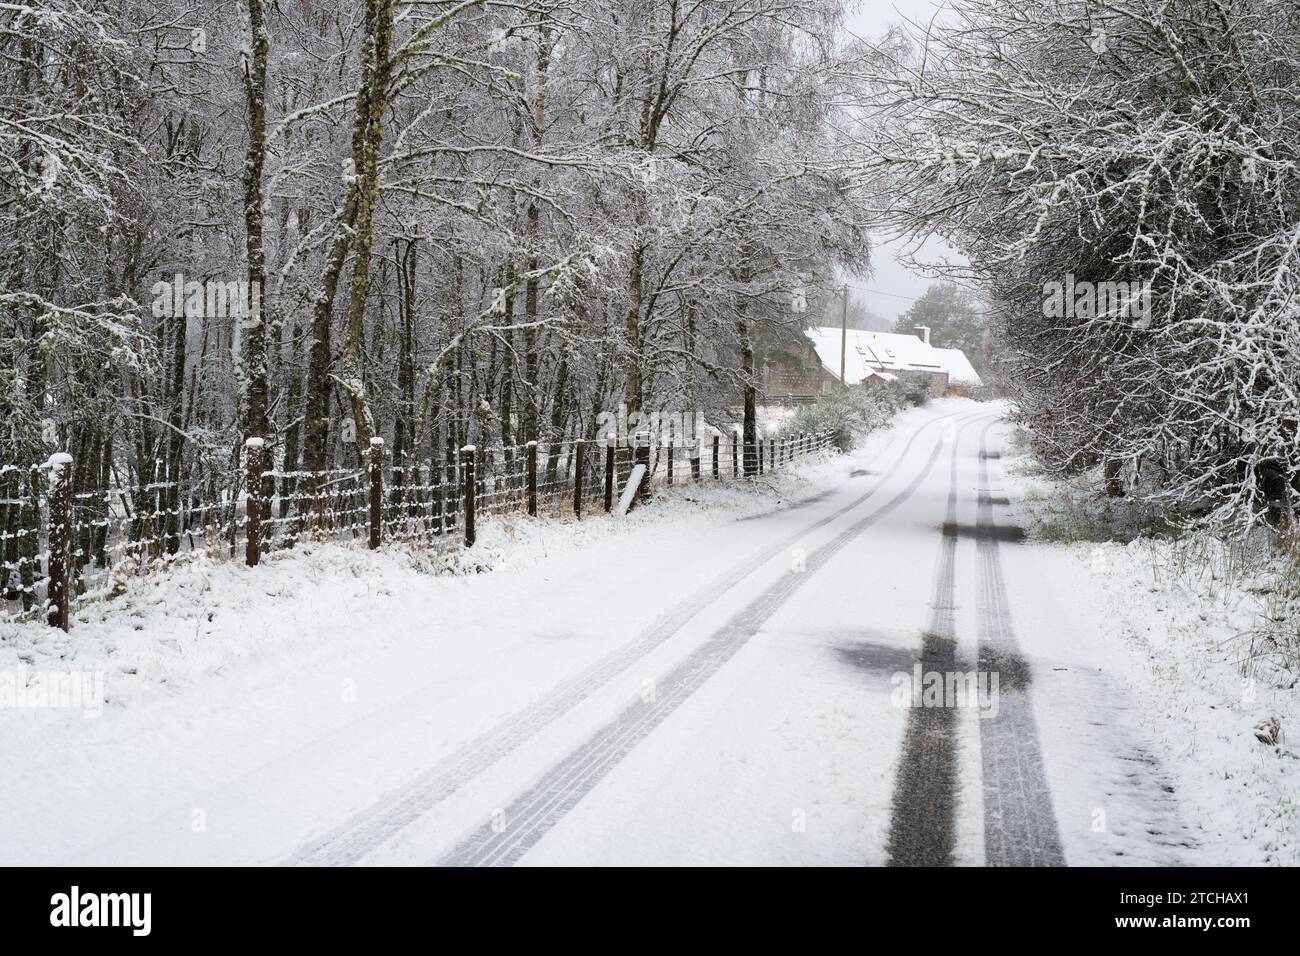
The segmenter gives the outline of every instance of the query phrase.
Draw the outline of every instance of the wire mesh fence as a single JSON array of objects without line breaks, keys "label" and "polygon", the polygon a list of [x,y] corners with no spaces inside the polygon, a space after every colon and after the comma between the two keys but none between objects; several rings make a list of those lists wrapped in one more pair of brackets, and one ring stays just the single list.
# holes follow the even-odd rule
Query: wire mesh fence
[{"label": "wire mesh fence", "polygon": [[395,463],[378,438],[367,452],[364,467],[311,472],[265,467],[261,442],[251,438],[242,471],[210,474],[198,482],[168,478],[136,484],[115,480],[106,487],[77,488],[71,455],[59,453],[40,465],[0,465],[0,621],[42,620],[67,630],[73,604],[119,596],[136,579],[198,556],[257,564],[262,556],[306,542],[366,542],[371,548],[392,542],[434,547],[473,547],[478,519],[509,515],[576,520],[593,513],[614,511],[637,463],[646,464],[646,474],[632,497],[691,482],[747,480],[824,451],[832,445],[831,432],[764,439],[746,444],[736,435],[713,435],[697,441],[650,443],[649,439],[535,442],[517,445],[469,446],[440,460]]}]

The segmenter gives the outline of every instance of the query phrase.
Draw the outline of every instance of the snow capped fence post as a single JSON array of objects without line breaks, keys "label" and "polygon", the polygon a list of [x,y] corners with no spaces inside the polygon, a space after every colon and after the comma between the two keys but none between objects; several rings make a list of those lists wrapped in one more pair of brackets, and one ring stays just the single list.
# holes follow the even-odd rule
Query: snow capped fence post
[{"label": "snow capped fence post", "polygon": [[526,448],[527,472],[527,508],[529,516],[536,517],[537,513],[537,462],[538,444],[536,440],[528,441]]},{"label": "snow capped fence post", "polygon": [[371,437],[368,462],[370,483],[369,508],[369,549],[379,549],[382,539],[383,473],[383,461],[384,441],[382,437]]},{"label": "snow capped fence post", "polygon": [[614,435],[607,435],[604,440],[605,448],[604,512],[611,512],[613,504],[613,495],[615,466],[616,440]]},{"label": "snow capped fence post", "polygon": [[720,437],[716,432],[712,438],[712,475],[715,480],[720,479],[719,459]]},{"label": "snow capped fence post", "polygon": [[476,490],[475,477],[475,463],[476,447],[472,445],[465,445],[461,451],[461,465],[464,493],[463,516],[465,543],[466,547],[472,547],[475,542],[475,494]]},{"label": "snow capped fence post", "polygon": [[70,580],[72,533],[72,499],[71,490],[73,457],[61,452],[51,455],[46,464],[49,471],[49,515],[48,546],[47,621],[50,626],[69,631]]},{"label": "snow capped fence post", "polygon": [[585,465],[585,443],[583,439],[574,439],[574,487],[573,508],[576,519],[581,519],[584,469]]},{"label": "snow capped fence post", "polygon": [[692,479],[697,482],[701,479],[701,463],[700,458],[702,451],[702,438],[696,437],[694,444],[694,454],[690,460],[690,464]]},{"label": "snow capped fence post", "polygon": [[675,448],[672,438],[670,436],[667,446],[667,459],[666,482],[669,487],[673,485]]},{"label": "snow capped fence post", "polygon": [[246,563],[249,567],[257,566],[260,559],[261,542],[262,488],[264,465],[264,439],[259,437],[250,437],[245,441],[246,489]]},{"label": "snow capped fence post", "polygon": [[738,434],[733,430],[731,445],[731,456],[733,468],[733,478],[739,478]]}]

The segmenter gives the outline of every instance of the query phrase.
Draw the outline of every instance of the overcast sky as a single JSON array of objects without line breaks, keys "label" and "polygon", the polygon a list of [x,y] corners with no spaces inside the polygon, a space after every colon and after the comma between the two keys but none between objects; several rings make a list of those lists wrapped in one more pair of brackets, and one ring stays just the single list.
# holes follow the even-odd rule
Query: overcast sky
[{"label": "overcast sky", "polygon": [[[866,289],[854,289],[855,296],[869,311],[894,319],[909,307],[913,299],[923,293],[932,280],[907,270],[894,257],[895,246],[882,242],[878,236],[874,254],[875,275],[870,278],[860,277],[855,281]],[[849,21],[849,29],[863,38],[879,37],[893,23],[906,19],[915,22],[927,22],[943,0],[860,0]],[[926,246],[922,257],[942,258],[952,252],[941,246]]]}]

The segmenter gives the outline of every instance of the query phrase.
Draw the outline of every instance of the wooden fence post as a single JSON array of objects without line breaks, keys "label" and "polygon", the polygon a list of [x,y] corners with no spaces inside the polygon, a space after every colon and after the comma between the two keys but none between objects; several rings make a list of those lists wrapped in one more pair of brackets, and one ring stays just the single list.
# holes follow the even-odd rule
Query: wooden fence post
[{"label": "wooden fence post", "polygon": [[369,549],[379,549],[382,539],[383,473],[383,459],[384,441],[382,437],[371,437],[370,443],[368,469],[370,482],[369,507]]},{"label": "wooden fence post", "polygon": [[441,534],[443,530],[444,497],[445,493],[443,468],[437,464],[437,457],[431,457],[429,469],[429,475],[431,499],[431,514],[434,525],[434,534]]},{"label": "wooden fence post", "polygon": [[634,463],[644,465],[645,469],[639,488],[637,497],[642,500],[648,500],[650,485],[650,433],[638,433],[636,440],[635,459]]},{"label": "wooden fence post", "polygon": [[612,434],[607,434],[604,440],[605,449],[604,509],[606,513],[611,512],[613,503],[613,494],[615,470],[616,436]]},{"label": "wooden fence post", "polygon": [[71,589],[70,583],[72,539],[72,456],[61,452],[51,456],[47,463],[50,474],[48,543],[49,542],[47,597],[48,608],[47,623],[68,632],[70,624],[69,609]]},{"label": "wooden fence post", "polygon": [[700,459],[702,448],[702,439],[697,436],[694,440],[694,454],[690,460],[692,479],[697,482],[701,479],[701,463]]},{"label": "wooden fence post", "polygon": [[757,461],[757,475],[762,476],[765,471],[763,440],[757,436],[754,445],[754,451]]},{"label": "wooden fence post", "polygon": [[581,519],[583,488],[583,479],[585,463],[585,443],[583,439],[574,439],[574,488],[573,507],[576,520]]},{"label": "wooden fence post", "polygon": [[670,437],[667,447],[667,459],[666,482],[669,487],[673,485],[674,471],[674,455],[675,449],[673,440]]},{"label": "wooden fence post", "polygon": [[720,436],[715,433],[712,439],[712,474],[715,480],[720,478],[719,460]]},{"label": "wooden fence post", "polygon": [[460,476],[459,467],[459,454],[453,441],[448,443],[444,456],[443,469],[443,477],[449,493],[445,509],[444,528],[448,533],[457,527],[458,500],[460,496],[458,481]]},{"label": "wooden fence post", "polygon": [[475,523],[476,486],[475,479],[475,463],[476,449],[474,445],[465,445],[461,451],[461,464],[464,500],[463,505],[464,516],[463,521],[466,547],[473,547],[476,538]]},{"label": "wooden fence post", "polygon": [[536,440],[527,442],[526,449],[527,475],[527,509],[529,516],[535,517],[537,513],[537,462],[538,444]]},{"label": "wooden fence post", "polygon": [[256,567],[260,561],[261,539],[262,494],[264,438],[250,437],[245,441],[246,487],[246,563],[249,567]]},{"label": "wooden fence post", "polygon": [[739,477],[739,437],[737,432],[733,431],[731,445],[731,455],[733,467],[733,478]]}]

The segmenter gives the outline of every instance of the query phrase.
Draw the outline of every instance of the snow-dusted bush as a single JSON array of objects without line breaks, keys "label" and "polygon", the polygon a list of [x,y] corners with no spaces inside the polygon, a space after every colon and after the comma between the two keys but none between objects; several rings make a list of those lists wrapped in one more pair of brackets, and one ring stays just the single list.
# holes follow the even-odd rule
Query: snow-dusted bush
[{"label": "snow-dusted bush", "polygon": [[908,387],[898,382],[837,390],[820,398],[813,404],[802,406],[782,427],[780,434],[784,436],[829,430],[834,433],[834,444],[842,451],[850,450],[861,436],[888,423],[901,408],[925,403],[917,400]]}]

